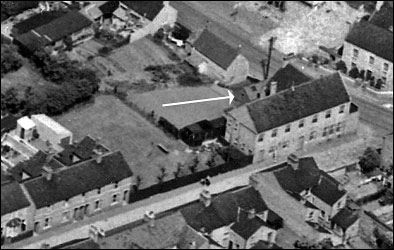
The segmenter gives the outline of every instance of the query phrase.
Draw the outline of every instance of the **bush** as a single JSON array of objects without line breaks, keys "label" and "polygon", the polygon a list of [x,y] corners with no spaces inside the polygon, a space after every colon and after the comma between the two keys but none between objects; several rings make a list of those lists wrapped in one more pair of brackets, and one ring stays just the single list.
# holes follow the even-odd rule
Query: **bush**
[{"label": "bush", "polygon": [[162,28],[160,28],[153,36],[153,40],[154,42],[159,44],[162,43],[162,39],[163,40],[165,35],[164,33],[164,29]]},{"label": "bush", "polygon": [[359,71],[357,67],[352,68],[349,72],[349,76],[356,79],[357,78],[359,77]]},{"label": "bush", "polygon": [[2,44],[1,47],[1,77],[7,73],[16,71],[20,68],[21,68],[23,64],[22,62],[22,58],[17,51],[17,49],[14,45]]},{"label": "bush", "polygon": [[339,71],[343,73],[347,73],[347,67],[344,61],[341,60],[337,62],[336,65],[336,69]]},{"label": "bush", "polygon": [[367,173],[371,172],[377,168],[380,167],[381,159],[380,161],[380,156],[377,150],[373,148],[369,147],[364,151],[364,152],[362,156],[359,159],[359,164],[363,173]]},{"label": "bush", "polygon": [[177,77],[177,82],[178,80],[179,85],[184,86],[189,86],[193,87],[202,85],[204,84],[200,77],[199,77],[194,74],[190,73],[185,73]]},{"label": "bush", "polygon": [[107,46],[105,46],[99,49],[98,50],[99,55],[103,57],[104,57],[109,55],[111,51],[111,48]]}]

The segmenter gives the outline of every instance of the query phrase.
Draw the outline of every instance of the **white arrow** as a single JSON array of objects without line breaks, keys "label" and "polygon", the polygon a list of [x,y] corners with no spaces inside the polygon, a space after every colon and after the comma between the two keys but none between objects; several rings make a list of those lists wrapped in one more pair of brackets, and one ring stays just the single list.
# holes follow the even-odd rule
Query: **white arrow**
[{"label": "white arrow", "polygon": [[195,100],[180,102],[164,104],[161,106],[165,107],[181,105],[197,103],[213,101],[229,99],[229,104],[230,106],[234,98],[234,96],[228,89],[228,96],[223,97],[211,98],[205,99]]}]

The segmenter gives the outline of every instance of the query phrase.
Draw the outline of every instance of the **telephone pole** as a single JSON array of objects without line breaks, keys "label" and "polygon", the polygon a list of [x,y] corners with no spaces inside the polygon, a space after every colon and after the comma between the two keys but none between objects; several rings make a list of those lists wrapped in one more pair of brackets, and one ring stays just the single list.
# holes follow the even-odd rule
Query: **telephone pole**
[{"label": "telephone pole", "polygon": [[276,37],[271,37],[269,40],[269,44],[268,59],[266,68],[264,76],[264,79],[267,79],[268,78],[270,65],[271,57],[272,52],[274,43],[276,39]]}]

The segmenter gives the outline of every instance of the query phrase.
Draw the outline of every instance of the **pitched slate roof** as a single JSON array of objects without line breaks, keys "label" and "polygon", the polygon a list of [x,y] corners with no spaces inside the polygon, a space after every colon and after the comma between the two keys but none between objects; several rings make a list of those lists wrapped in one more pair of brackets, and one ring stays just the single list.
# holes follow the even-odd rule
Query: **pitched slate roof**
[{"label": "pitched slate roof", "polygon": [[163,1],[120,1],[124,4],[142,16],[144,16],[148,19],[152,21],[158,14],[162,9],[164,6]]},{"label": "pitched slate roof", "polygon": [[200,34],[200,35],[193,45],[196,50],[211,60],[216,64],[222,68],[226,70],[231,64],[238,55],[238,49],[234,48],[218,37],[206,29]]},{"label": "pitched slate roof", "polygon": [[71,11],[47,24],[39,27],[35,30],[40,34],[48,36],[53,41],[57,41],[82,29],[91,25],[92,21],[78,11],[74,10],[76,11]]},{"label": "pitched slate roof", "polygon": [[340,190],[338,187],[338,182],[333,180],[322,174],[319,181],[318,185],[317,185],[311,189],[311,193],[326,203],[332,206],[333,205],[342,197],[346,194],[346,190]]},{"label": "pitched slate roof", "polygon": [[348,228],[352,225],[358,220],[358,216],[350,211],[349,209],[345,208],[340,211],[332,218],[332,222],[333,222],[337,225],[346,230]]},{"label": "pitched slate roof", "polygon": [[2,135],[11,131],[12,130],[16,129],[17,125],[17,118],[15,116],[11,115],[7,115],[1,119],[1,135]]},{"label": "pitched slate roof", "polygon": [[67,12],[68,11],[61,10],[59,11],[55,11],[45,12],[38,14],[32,16],[15,24],[13,27],[12,32],[14,36],[24,34],[39,27],[49,23],[58,18],[66,14]]},{"label": "pitched slate roof", "polygon": [[45,164],[47,161],[47,157],[48,157],[44,152],[40,151],[36,154],[30,159],[26,161],[20,163],[15,166],[11,171],[13,177],[19,182],[23,181],[22,180],[23,173],[25,173],[31,177],[29,178],[34,178],[39,177],[42,173],[42,169]]},{"label": "pitched slate roof", "polygon": [[270,88],[272,82],[277,82],[277,92],[292,88],[290,87],[292,86],[297,86],[301,84],[309,81],[313,79],[309,77],[303,73],[298,69],[291,64],[289,63],[284,67],[278,70],[272,77],[269,81],[267,85],[268,88]]},{"label": "pitched slate roof", "polygon": [[275,244],[271,244],[264,241],[260,241],[262,240],[259,241],[249,249],[282,249],[281,247]]},{"label": "pitched slate roof", "polygon": [[257,217],[250,219],[247,218],[247,214],[244,212],[240,212],[240,217],[239,221],[233,224],[230,228],[236,233],[240,236],[247,240],[258,230],[262,227],[264,226],[268,227],[267,223],[266,223],[261,219]]},{"label": "pitched slate roof", "polygon": [[374,54],[391,62],[393,62],[393,33],[383,28],[377,26],[367,21],[361,21],[353,25],[350,31],[345,40],[348,42],[368,51]]},{"label": "pitched slate roof", "polygon": [[204,228],[206,232],[210,232],[216,229],[230,224],[236,221],[238,213],[238,206],[245,210],[255,209],[256,213],[262,212],[268,209],[268,208],[258,192],[253,187],[248,187],[235,191],[222,194],[212,200],[212,204],[208,207],[204,207],[201,202],[197,202],[183,208],[181,212],[190,226],[197,230]]},{"label": "pitched slate roof", "polygon": [[44,176],[28,181],[24,184],[32,199],[38,209],[69,199],[73,197],[105,186],[122,180],[132,176],[133,174],[123,156],[120,152],[116,152],[102,157],[102,163],[98,163],[95,159],[83,162],[78,165],[66,168],[54,173],[52,181],[47,181]]},{"label": "pitched slate roof", "polygon": [[1,216],[20,210],[26,208],[30,206],[30,201],[29,203],[28,199],[19,184],[20,183],[14,182],[9,182],[11,183],[2,184],[1,187]]},{"label": "pitched slate roof", "polygon": [[105,15],[109,14],[113,14],[119,7],[119,1],[108,1],[98,7],[99,10]]},{"label": "pitched slate roof", "polygon": [[393,32],[393,9],[392,5],[389,4],[386,0],[380,10],[374,13],[371,17],[369,21],[371,23],[377,26],[385,29],[389,31],[391,27],[391,32]]},{"label": "pitched slate roof", "polygon": [[90,158],[93,152],[97,145],[97,143],[94,139],[89,136],[85,136],[76,146],[74,152],[75,155],[83,160],[86,160]]},{"label": "pitched slate roof", "polygon": [[[294,170],[292,166],[286,164],[281,168],[274,171],[274,174],[281,187],[295,198],[300,199],[299,193],[310,188],[312,194],[331,206],[347,193],[339,188],[339,182],[337,181],[328,174],[318,168],[317,164],[313,157],[299,158],[299,166],[297,170]],[[314,208],[315,206],[308,202],[306,206]]]},{"label": "pitched slate roof", "polygon": [[282,188],[288,192],[297,194],[306,189],[310,187],[314,186],[318,183],[320,176],[320,171],[318,167],[316,162],[313,157],[299,158],[299,166],[298,170],[295,170],[290,166],[286,164],[284,167],[278,170],[274,171],[274,174]]},{"label": "pitched slate roof", "polygon": [[260,133],[298,120],[351,101],[339,73],[334,74],[302,84],[298,86],[294,87],[294,91],[290,89],[285,90],[266,98],[260,99],[246,105],[231,111],[228,113],[256,133]]},{"label": "pitched slate roof", "polygon": [[19,14],[26,10],[38,7],[39,3],[39,1],[1,1],[1,9],[10,16]]}]

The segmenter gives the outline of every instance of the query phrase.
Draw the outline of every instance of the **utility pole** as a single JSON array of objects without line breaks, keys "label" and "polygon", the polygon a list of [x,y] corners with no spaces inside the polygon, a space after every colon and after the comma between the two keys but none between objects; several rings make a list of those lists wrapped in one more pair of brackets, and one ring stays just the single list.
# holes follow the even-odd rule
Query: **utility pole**
[{"label": "utility pole", "polygon": [[269,44],[268,59],[266,68],[264,78],[266,80],[268,78],[270,65],[272,51],[273,49],[273,45],[276,39],[276,37],[271,37],[269,40]]}]

